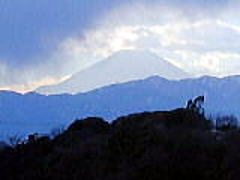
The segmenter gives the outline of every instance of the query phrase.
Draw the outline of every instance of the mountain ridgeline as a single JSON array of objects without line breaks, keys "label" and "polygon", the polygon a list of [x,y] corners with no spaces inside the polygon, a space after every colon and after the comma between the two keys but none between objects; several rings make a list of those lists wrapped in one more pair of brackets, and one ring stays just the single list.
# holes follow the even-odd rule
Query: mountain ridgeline
[{"label": "mountain ridgeline", "polygon": [[48,133],[52,129],[64,125],[69,125],[74,119],[95,116],[102,117],[108,121],[111,121],[120,116],[139,112],[148,111],[167,110],[185,106],[187,100],[200,95],[205,95],[205,107],[206,113],[221,115],[228,114],[233,114],[240,118],[240,113],[239,109],[240,105],[240,76],[235,76],[223,78],[207,77],[203,77],[196,79],[174,80],[169,80],[156,76],[141,80],[139,80],[121,84],[113,85],[95,90],[87,93],[72,95],[66,94],[45,96],[35,93],[29,93],[24,95],[6,91],[0,91],[0,130],[2,138],[10,135],[17,134],[25,135],[34,132]]}]

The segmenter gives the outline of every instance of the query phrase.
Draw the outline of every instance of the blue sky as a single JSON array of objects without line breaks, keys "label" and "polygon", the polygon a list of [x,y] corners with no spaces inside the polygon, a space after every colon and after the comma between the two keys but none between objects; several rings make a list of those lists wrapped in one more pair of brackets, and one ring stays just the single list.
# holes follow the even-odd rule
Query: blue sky
[{"label": "blue sky", "polygon": [[206,74],[220,76],[238,74],[240,55],[239,49],[240,41],[239,4],[232,0],[142,0],[30,0],[0,0],[0,89],[8,89],[20,91],[31,90],[41,85],[56,83],[102,59],[118,51],[126,49],[138,49],[151,51],[168,60],[193,75],[202,75]]}]

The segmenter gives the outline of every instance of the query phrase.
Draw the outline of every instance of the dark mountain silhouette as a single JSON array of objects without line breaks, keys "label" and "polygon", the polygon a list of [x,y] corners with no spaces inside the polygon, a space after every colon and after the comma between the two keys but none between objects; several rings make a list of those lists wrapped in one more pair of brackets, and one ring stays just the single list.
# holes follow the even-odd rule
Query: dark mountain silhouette
[{"label": "dark mountain silhouette", "polygon": [[169,110],[185,106],[187,100],[200,95],[205,95],[205,107],[206,113],[216,114],[220,113],[230,115],[232,114],[240,117],[239,109],[240,105],[240,81],[238,76],[223,78],[207,77],[203,77],[196,79],[188,79],[176,81],[172,81],[159,77],[155,76],[150,78],[106,87],[92,91],[88,93],[73,95],[66,94],[46,96],[35,93],[30,93],[23,95],[12,92],[0,91],[0,128],[1,136],[5,136],[16,134],[28,134],[34,132],[48,133],[53,128],[65,125],[69,125],[73,119],[94,116],[102,117],[107,120],[110,121],[120,116],[145,111]]},{"label": "dark mountain silhouette", "polygon": [[3,141],[0,141],[0,150],[5,148],[9,146],[8,144]]},{"label": "dark mountain silhouette", "polygon": [[[71,124],[66,131],[51,140],[48,138],[41,138],[21,144],[17,145],[13,148],[7,148],[0,151],[0,178],[6,180],[25,179],[23,180],[42,179],[95,179],[99,180],[118,179],[149,179],[160,177],[167,178],[171,173],[167,172],[168,165],[174,165],[174,162],[169,155],[177,156],[173,153],[178,153],[178,149],[166,150],[169,148],[167,144],[177,146],[171,141],[179,141],[179,146],[184,137],[181,134],[186,133],[190,133],[186,129],[190,128],[194,135],[198,137],[197,132],[201,134],[197,143],[205,139],[204,135],[208,127],[208,121],[201,116],[189,110],[182,109],[178,109],[171,112],[148,112],[121,117],[114,121],[110,124],[102,119],[93,117],[82,120],[78,120]],[[173,135],[182,132],[181,133],[178,140],[174,140]],[[211,146],[207,140],[202,146]],[[182,155],[189,158],[194,154]],[[195,146],[190,143],[188,147]],[[205,165],[206,169],[210,165]],[[179,150],[185,150],[180,148]]]},{"label": "dark mountain silhouette", "polygon": [[12,148],[10,147],[0,150],[0,178],[6,180],[41,180],[46,179],[71,180],[76,179],[99,180],[157,180],[161,179],[168,180],[182,179],[217,180],[234,180],[239,178],[239,167],[240,159],[239,155],[240,147],[239,141],[240,137],[240,132],[238,129],[218,132],[212,131],[212,122],[204,118],[204,116],[191,109],[177,109],[172,111],[145,112],[118,118],[111,123],[105,122],[103,118],[91,117],[81,120],[77,120],[73,123],[63,132],[52,139],[45,137],[40,137],[32,141],[21,143]]}]

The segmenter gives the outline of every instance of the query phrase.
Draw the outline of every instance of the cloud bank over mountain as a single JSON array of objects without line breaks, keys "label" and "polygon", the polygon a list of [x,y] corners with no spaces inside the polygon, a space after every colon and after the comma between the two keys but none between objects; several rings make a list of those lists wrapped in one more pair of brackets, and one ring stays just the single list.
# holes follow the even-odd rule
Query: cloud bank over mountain
[{"label": "cloud bank over mountain", "polygon": [[10,89],[20,91],[34,90],[38,86],[57,83],[107,57],[121,50],[147,50],[155,53],[187,72],[197,76],[205,74],[219,76],[225,76],[239,73],[240,62],[239,41],[240,43],[239,3],[232,0],[188,0],[184,1],[176,0],[171,1],[163,0],[139,0],[123,1],[115,0],[110,2],[106,0],[82,1],[72,0],[48,1],[44,0],[40,2],[27,0],[21,1],[8,1],[0,0],[1,8],[0,19],[1,25],[0,35],[1,39],[0,48],[0,89]]}]

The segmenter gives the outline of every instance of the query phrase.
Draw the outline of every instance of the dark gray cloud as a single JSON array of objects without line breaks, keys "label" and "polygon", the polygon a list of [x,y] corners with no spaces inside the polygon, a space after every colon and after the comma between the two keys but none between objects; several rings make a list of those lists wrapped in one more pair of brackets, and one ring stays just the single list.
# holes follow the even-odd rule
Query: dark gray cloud
[{"label": "dark gray cloud", "polygon": [[[235,57],[234,63],[236,64],[238,56],[239,36],[239,3],[233,0],[115,0],[0,0],[0,87],[9,87],[16,86],[31,87],[31,83],[37,84],[38,80],[44,83],[43,79],[50,80],[59,79],[78,71],[108,55],[122,49],[129,48],[153,49],[166,58],[171,58],[183,68],[192,68],[191,64],[199,65],[206,64],[211,64],[211,54],[218,57],[218,60],[214,59],[215,63],[220,59]],[[164,31],[154,30],[154,26],[164,29],[163,25],[170,26]],[[225,51],[234,53],[226,55],[219,53],[219,51]],[[204,24],[197,27],[188,27],[196,23]],[[207,61],[199,61],[207,56]],[[206,67],[202,72],[207,73],[208,69]]]},{"label": "dark gray cloud", "polygon": [[10,64],[18,64],[33,63],[39,59],[44,60],[60,41],[69,36],[81,36],[82,33],[92,27],[92,26],[99,18],[113,9],[126,4],[129,6],[136,3],[146,6],[160,6],[168,8],[173,8],[177,11],[182,10],[180,11],[190,18],[195,17],[199,17],[217,13],[229,4],[229,1],[225,0],[172,0],[170,1],[164,0],[85,0],[22,0],[0,0],[0,51],[0,58]]},{"label": "dark gray cloud", "polygon": [[36,56],[46,57],[43,55],[48,55],[49,51],[55,48],[58,42],[59,42],[68,36],[80,35],[91,26],[94,21],[119,3],[119,1],[113,0],[110,1],[106,0],[9,0],[0,0],[0,57],[3,59],[7,59],[8,63],[13,63],[21,64],[26,62],[31,64],[31,61],[36,61]]}]

